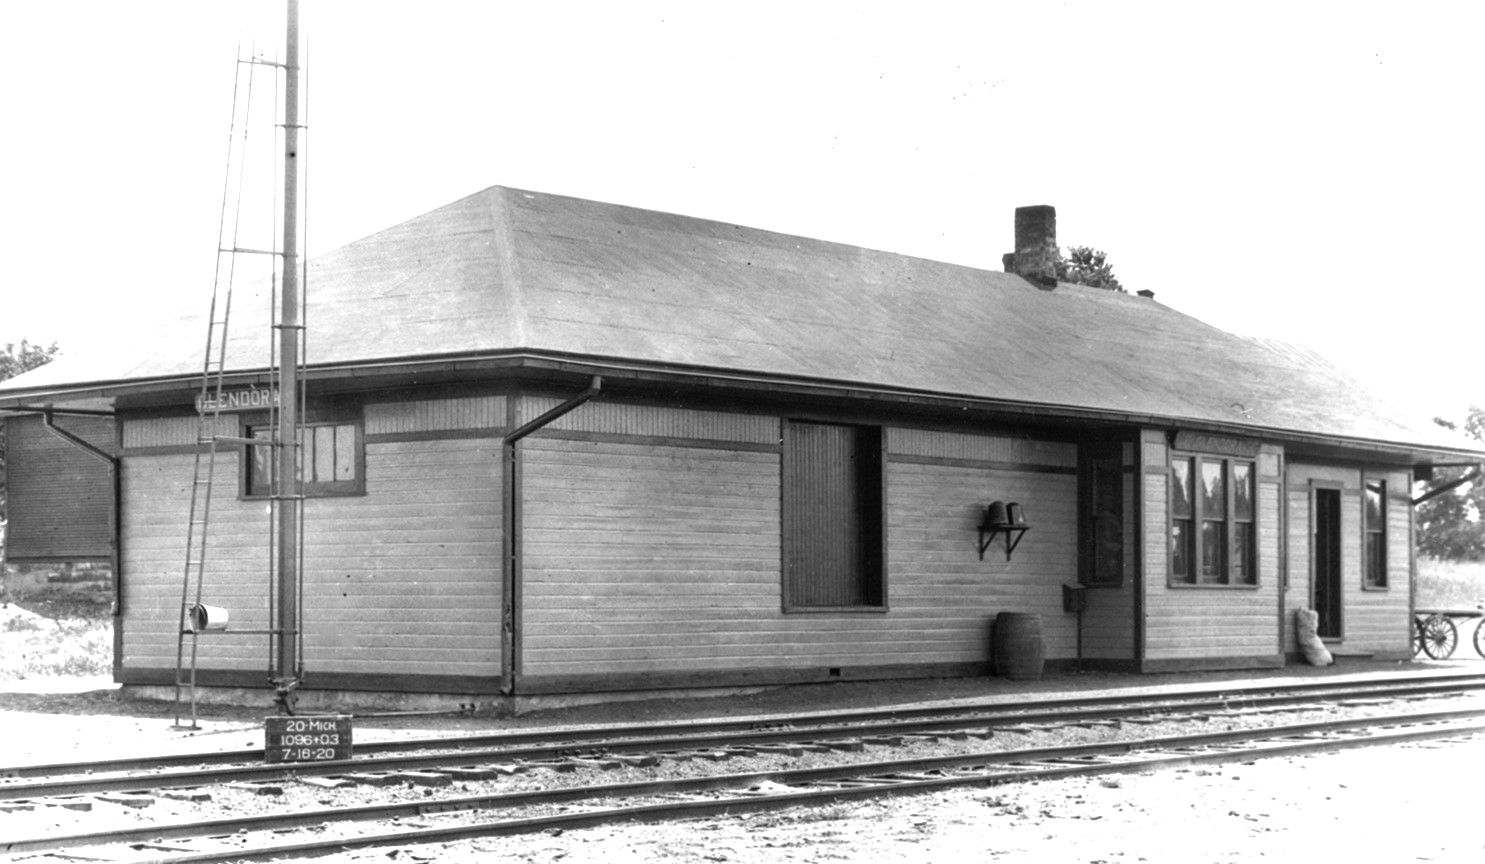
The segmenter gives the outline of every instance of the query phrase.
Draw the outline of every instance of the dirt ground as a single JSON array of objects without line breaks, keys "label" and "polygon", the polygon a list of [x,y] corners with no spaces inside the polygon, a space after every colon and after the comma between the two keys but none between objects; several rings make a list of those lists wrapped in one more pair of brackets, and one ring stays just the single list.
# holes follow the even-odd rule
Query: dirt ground
[{"label": "dirt ground", "polygon": [[627,825],[408,849],[342,853],[335,862],[407,860],[450,862],[500,861],[626,864],[630,862],[728,862],[751,864],[786,862],[996,862],[1000,864],[1083,864],[1330,861],[1351,864],[1396,864],[1400,862],[1485,863],[1485,834],[1479,818],[1479,769],[1485,768],[1485,737],[1466,742],[1361,751],[1114,778],[1079,778],[1012,787],[959,791],[663,825]]},{"label": "dirt ground", "polygon": [[[773,864],[780,862],[1003,862],[1009,864],[1080,861],[1084,864],[1335,861],[1356,864],[1408,862],[1485,862],[1485,830],[1479,817],[1480,772],[1485,769],[1485,735],[1461,742],[1431,743],[1120,777],[1082,778],[937,793],[666,824],[634,824],[427,846],[350,851],[319,860],[337,864],[410,861],[622,864],[626,862]],[[200,732],[171,731],[160,710],[132,711],[103,690],[83,693],[0,694],[0,733],[50,744],[57,755],[89,739],[110,743],[113,755],[128,741],[149,752],[169,743],[193,750],[261,746],[261,721],[241,713],[204,719]],[[367,737],[449,732],[490,726],[488,717],[366,728]],[[803,699],[764,693],[740,700],[761,707]],[[632,705],[624,715],[676,714],[676,706]],[[596,707],[527,721],[580,720],[605,709]]]},{"label": "dirt ground", "polygon": [[[631,862],[773,864],[781,862],[1085,862],[1330,862],[1392,864],[1396,862],[1485,862],[1485,823],[1479,816],[1485,735],[1462,742],[1434,743],[1133,776],[1072,779],[1009,787],[993,787],[667,824],[636,824],[412,848],[381,848],[316,859],[329,862]],[[1273,673],[1216,673],[1158,676],[1068,673],[1033,682],[975,679],[847,683],[763,690],[717,698],[683,698],[550,708],[513,717],[424,717],[357,725],[357,741],[535,726],[731,717],[975,700],[1017,703],[1064,693],[1081,695],[1127,688],[1176,690],[1231,682],[1234,688],[1275,677],[1333,677],[1436,668],[1441,674],[1482,671],[1485,660],[1472,658],[1448,663],[1353,664],[1322,669],[1295,667]],[[173,730],[170,705],[122,700],[116,686],[105,678],[0,683],[0,734],[6,745],[0,764],[79,760],[173,750],[200,751],[261,746],[263,706],[206,706],[198,731]]]}]

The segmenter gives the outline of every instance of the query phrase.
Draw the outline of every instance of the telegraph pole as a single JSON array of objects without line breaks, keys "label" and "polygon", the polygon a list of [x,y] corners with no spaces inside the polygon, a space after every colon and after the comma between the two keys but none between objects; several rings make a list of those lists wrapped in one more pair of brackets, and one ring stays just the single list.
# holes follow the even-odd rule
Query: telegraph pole
[{"label": "telegraph pole", "polygon": [[298,232],[299,163],[299,87],[298,0],[287,0],[283,188],[283,239],[279,334],[280,392],[277,436],[279,448],[276,470],[278,607],[276,611],[274,653],[277,700],[282,711],[290,708],[291,691],[298,685],[299,593],[299,457],[299,348],[301,337]]}]

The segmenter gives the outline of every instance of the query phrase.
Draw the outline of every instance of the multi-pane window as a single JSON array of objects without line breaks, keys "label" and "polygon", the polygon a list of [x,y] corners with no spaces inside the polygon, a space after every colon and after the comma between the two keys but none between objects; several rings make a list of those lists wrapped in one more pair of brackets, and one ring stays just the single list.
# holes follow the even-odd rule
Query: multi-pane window
[{"label": "multi-pane window", "polygon": [[[303,494],[309,496],[351,495],[363,492],[359,424],[342,422],[305,424],[297,452],[303,485]],[[275,491],[276,465],[275,448],[268,446],[250,446],[245,482],[245,495],[255,497],[272,495]],[[273,436],[272,426],[248,427],[247,437],[270,441]]]},{"label": "multi-pane window", "polygon": [[1257,584],[1257,573],[1255,563],[1256,537],[1254,513],[1254,472],[1253,463],[1234,461],[1230,463],[1232,485],[1233,511],[1231,517],[1232,534],[1231,583],[1236,584]]},{"label": "multi-pane window", "polygon": [[1080,528],[1084,551],[1080,582],[1089,586],[1120,586],[1123,580],[1124,550],[1124,494],[1122,445],[1115,441],[1111,446],[1105,443],[1086,446],[1082,467],[1081,494],[1087,508],[1087,517]]},{"label": "multi-pane window", "polygon": [[1171,463],[1171,578],[1174,583],[1212,585],[1253,585],[1257,584],[1254,462],[1235,459],[1205,456],[1175,456]]},{"label": "multi-pane window", "polygon": [[883,557],[883,470],[881,429],[874,427],[794,421],[785,426],[783,469],[784,609],[799,610],[883,609],[887,603]]},{"label": "multi-pane window", "polygon": [[1369,588],[1387,588],[1386,520],[1386,485],[1384,480],[1369,480],[1365,483],[1364,498],[1364,587]]}]

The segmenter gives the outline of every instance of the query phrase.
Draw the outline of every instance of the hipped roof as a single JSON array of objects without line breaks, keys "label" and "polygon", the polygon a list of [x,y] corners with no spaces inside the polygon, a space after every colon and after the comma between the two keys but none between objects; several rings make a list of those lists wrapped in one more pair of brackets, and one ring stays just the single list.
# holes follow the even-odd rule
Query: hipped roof
[{"label": "hipped roof", "polygon": [[[567,197],[494,186],[311,260],[306,281],[309,367],[508,355],[554,355],[685,373],[722,370],[785,383],[811,382],[1066,412],[1325,438],[1461,452],[1476,449],[1440,430],[1412,421],[1305,349],[1232,335],[1147,298],[1068,284],[1046,289],[1012,275],[694,218]],[[136,383],[200,377],[205,330],[204,308],[129,353],[73,354],[0,385],[0,406],[87,388],[99,393]],[[261,370],[269,357],[266,295],[261,287],[234,301],[227,369]]]}]

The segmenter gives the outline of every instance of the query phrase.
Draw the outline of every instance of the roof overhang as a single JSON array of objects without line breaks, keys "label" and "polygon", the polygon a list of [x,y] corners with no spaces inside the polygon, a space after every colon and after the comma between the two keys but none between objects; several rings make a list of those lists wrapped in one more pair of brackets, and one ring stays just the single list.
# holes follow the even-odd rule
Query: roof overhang
[{"label": "roof overhang", "polygon": [[[688,389],[790,400],[799,399],[861,405],[892,406],[895,410],[943,413],[1003,422],[1189,430],[1282,443],[1290,453],[1326,459],[1359,460],[1401,466],[1485,462],[1485,451],[1332,435],[1188,417],[1162,416],[1053,403],[1034,403],[842,381],[796,377],[740,370],[650,363],[595,356],[519,349],[492,353],[406,357],[302,367],[305,382],[337,382],[336,391],[476,380],[493,375],[585,383],[597,374],[609,382],[605,389],[622,391],[626,385],[641,389]],[[201,390],[200,374],[0,391],[0,414],[45,412],[110,413],[121,399],[136,405],[180,403],[183,395]],[[268,386],[272,376],[268,368],[230,371],[223,376],[222,387]]]}]

